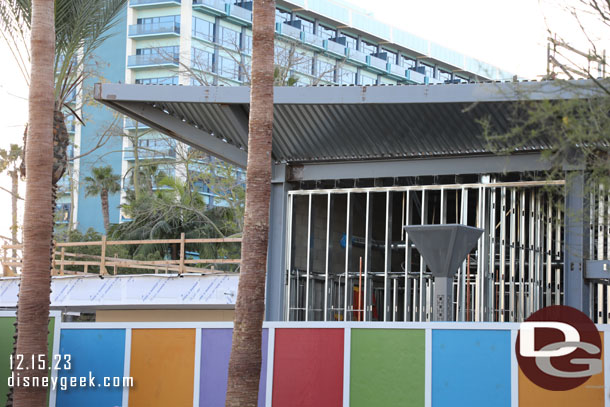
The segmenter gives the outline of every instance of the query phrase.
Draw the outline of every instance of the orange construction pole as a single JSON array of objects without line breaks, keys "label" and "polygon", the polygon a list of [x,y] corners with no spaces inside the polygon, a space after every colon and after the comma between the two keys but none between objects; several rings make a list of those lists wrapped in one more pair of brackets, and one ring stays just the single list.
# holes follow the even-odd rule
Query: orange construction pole
[{"label": "orange construction pole", "polygon": [[358,321],[361,321],[362,315],[361,305],[362,303],[362,296],[361,298],[362,292],[361,288],[362,278],[362,257],[360,257],[359,260],[359,276],[358,297]]},{"label": "orange construction pole", "polygon": [[466,293],[466,320],[470,322],[470,254],[468,254],[467,259],[467,274]]}]

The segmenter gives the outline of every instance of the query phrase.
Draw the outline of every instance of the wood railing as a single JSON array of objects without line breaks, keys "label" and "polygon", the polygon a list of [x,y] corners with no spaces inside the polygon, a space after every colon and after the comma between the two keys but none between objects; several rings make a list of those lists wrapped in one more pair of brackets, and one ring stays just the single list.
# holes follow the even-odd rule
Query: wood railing
[{"label": "wood railing", "polygon": [[[126,240],[112,241],[103,236],[101,241],[71,242],[56,242],[52,259],[52,275],[81,275],[94,273],[104,275],[151,273],[175,273],[180,274],[192,272],[204,274],[234,272],[239,270],[240,258],[199,259],[186,256],[186,244],[241,244],[241,238],[204,238],[186,239],[184,232],[179,239],[135,240]],[[107,253],[109,246],[129,245],[152,245],[178,245],[179,256],[175,259],[151,260],[139,260],[120,258],[116,255],[108,257]],[[2,252],[2,275],[7,276],[14,276],[19,275],[22,265],[22,245],[5,244],[1,246]],[[99,255],[75,252],[75,248],[85,247],[99,247]],[[13,250],[19,253],[15,257],[11,257]]]}]

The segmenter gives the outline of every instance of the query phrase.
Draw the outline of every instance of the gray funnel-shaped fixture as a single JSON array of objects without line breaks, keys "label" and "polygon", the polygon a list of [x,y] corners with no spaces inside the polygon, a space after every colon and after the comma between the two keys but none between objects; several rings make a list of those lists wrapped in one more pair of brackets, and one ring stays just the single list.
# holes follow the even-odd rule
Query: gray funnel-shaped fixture
[{"label": "gray funnel-shaped fixture", "polygon": [[404,229],[408,234],[409,239],[412,241],[430,269],[434,277],[453,277],[469,252],[474,248],[483,232],[483,229],[476,228],[459,224],[437,224],[433,225],[423,225],[405,226]]}]

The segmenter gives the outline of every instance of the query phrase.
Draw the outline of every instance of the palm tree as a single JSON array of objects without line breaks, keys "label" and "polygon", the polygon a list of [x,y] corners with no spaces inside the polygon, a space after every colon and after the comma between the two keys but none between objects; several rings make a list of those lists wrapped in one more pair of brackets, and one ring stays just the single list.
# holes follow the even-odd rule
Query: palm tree
[{"label": "palm tree", "polygon": [[[52,180],[55,187],[66,170],[68,159],[67,150],[70,140],[65,122],[64,109],[70,112],[82,123],[81,119],[77,112],[80,109],[73,104],[76,93],[86,79],[96,74],[91,71],[91,60],[95,51],[110,35],[108,31],[120,21],[116,17],[128,0],[55,0],[55,54],[52,64],[54,71],[54,120],[52,129],[54,141],[53,149],[54,155],[53,176]],[[27,46],[27,40],[31,28],[32,8],[32,0],[5,0],[0,3],[0,23],[3,29],[2,34],[27,82],[31,82],[28,67],[30,56]],[[21,174],[25,172],[24,166]]]},{"label": "palm tree", "polygon": [[253,48],[247,167],[245,215],[241,259],[241,269],[235,313],[232,347],[229,368],[226,406],[257,406],[261,362],[261,345],[263,321],[269,223],[269,209],[271,185],[271,156],[273,113],[275,0],[253,0]]},{"label": "palm tree", "polygon": [[[16,144],[11,144],[9,150],[0,149],[0,172],[6,171],[11,178],[11,190],[10,192],[12,201],[11,208],[12,219],[11,232],[11,242],[14,246],[18,244],[17,233],[18,235],[18,223],[17,202],[20,198],[18,189],[19,175],[19,167],[18,163],[21,159],[23,154],[22,148]],[[12,255],[13,259],[17,257],[16,249],[12,249]]]},{"label": "palm tree", "polygon": [[[47,355],[47,346],[50,294],[50,276],[51,260],[50,255],[53,222],[52,197],[53,143],[54,79],[53,64],[55,52],[54,1],[33,0],[31,6],[31,76],[29,98],[29,116],[28,143],[25,157],[27,169],[25,210],[23,234],[24,254],[17,315],[17,335],[16,354],[24,356],[24,360],[37,360],[38,355]],[[17,385],[14,389],[14,407],[41,407],[46,405],[47,388],[41,386],[33,387],[24,387]],[[22,376],[36,377],[41,382],[48,374],[46,366],[35,365],[22,372]]]},{"label": "palm tree", "polygon": [[109,230],[109,212],[108,195],[117,193],[121,190],[120,180],[120,176],[112,173],[112,167],[108,165],[103,167],[97,167],[92,169],[92,176],[84,177],[86,197],[99,195],[101,199],[104,227],[106,232]]}]

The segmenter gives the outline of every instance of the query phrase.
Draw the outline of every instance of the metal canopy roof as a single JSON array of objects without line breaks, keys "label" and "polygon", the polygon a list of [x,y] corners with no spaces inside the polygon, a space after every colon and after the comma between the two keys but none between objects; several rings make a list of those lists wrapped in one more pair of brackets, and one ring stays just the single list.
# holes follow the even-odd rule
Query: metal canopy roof
[{"label": "metal canopy roof", "polygon": [[[535,100],[580,97],[590,97],[594,92],[585,80],[576,85],[566,89],[556,82],[495,83],[473,84],[393,86],[367,86],[279,87],[275,89],[274,99],[273,158],[276,162],[297,163],[314,162],[327,162],[471,155],[489,152],[477,120],[488,116],[497,130],[508,129],[509,105],[519,100]],[[95,99],[136,120],[201,150],[242,167],[246,166],[249,104],[249,87],[221,87],[96,84]],[[524,150],[540,150],[545,145],[531,145]]]}]

